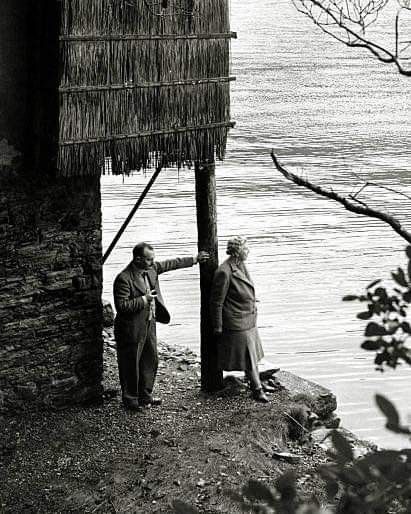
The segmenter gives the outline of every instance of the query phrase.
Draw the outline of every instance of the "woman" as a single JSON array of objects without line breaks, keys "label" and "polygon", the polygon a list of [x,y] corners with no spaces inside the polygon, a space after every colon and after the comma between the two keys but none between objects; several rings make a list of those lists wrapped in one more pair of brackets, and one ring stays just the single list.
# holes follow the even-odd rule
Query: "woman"
[{"label": "woman", "polygon": [[246,376],[249,380],[254,399],[264,403],[268,402],[260,381],[258,369],[258,361],[264,356],[256,324],[257,314],[254,285],[244,264],[249,252],[246,239],[236,236],[228,241],[227,248],[228,259],[221,264],[214,274],[211,297],[211,311],[214,333],[219,337],[218,346],[220,363],[223,370],[229,371],[238,370],[244,370]]}]

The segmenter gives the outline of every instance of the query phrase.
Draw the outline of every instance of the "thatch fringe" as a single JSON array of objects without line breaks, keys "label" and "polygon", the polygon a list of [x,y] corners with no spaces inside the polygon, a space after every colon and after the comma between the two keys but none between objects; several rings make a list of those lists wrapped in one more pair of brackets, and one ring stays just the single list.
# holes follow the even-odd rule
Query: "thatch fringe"
[{"label": "thatch fringe", "polygon": [[[229,73],[229,39],[228,0],[169,0],[163,16],[156,16],[161,2],[148,0],[62,0],[62,24],[61,53],[59,163],[60,173],[64,175],[100,173],[105,157],[111,156],[115,172],[126,172],[156,164],[160,156],[170,165],[189,165],[194,161],[208,160],[215,155],[223,159],[230,118]],[[69,36],[97,36],[109,38],[105,40],[71,40]],[[134,35],[144,37],[151,35],[156,39],[130,38]],[[118,35],[127,35],[125,39],[118,39]]]},{"label": "thatch fringe", "polygon": [[104,173],[105,158],[110,157],[112,162],[112,173],[126,173],[155,166],[161,161],[165,167],[175,166],[182,167],[190,167],[194,161],[205,162],[215,157],[220,160],[224,159],[228,130],[232,124],[226,126],[210,130],[193,128],[189,131],[142,137],[128,138],[83,144],[76,144],[60,147],[58,166],[63,176],[72,176],[82,174],[97,174]]}]

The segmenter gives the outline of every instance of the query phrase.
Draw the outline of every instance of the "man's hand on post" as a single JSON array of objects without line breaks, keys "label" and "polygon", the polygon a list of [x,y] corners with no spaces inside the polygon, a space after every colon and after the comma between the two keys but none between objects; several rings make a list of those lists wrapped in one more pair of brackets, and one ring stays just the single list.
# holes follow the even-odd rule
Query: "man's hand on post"
[{"label": "man's hand on post", "polygon": [[210,258],[210,254],[208,252],[204,251],[200,251],[194,258],[194,263],[200,263],[200,264],[205,262]]},{"label": "man's hand on post", "polygon": [[146,293],[146,295],[145,295],[149,303],[150,302],[157,297],[157,293],[155,289],[151,291]]}]

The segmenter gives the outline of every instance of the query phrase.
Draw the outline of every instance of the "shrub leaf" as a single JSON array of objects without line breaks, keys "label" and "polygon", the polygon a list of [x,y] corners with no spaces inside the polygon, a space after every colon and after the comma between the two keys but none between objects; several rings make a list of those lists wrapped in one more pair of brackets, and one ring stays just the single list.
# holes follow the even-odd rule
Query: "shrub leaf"
[{"label": "shrub leaf", "polygon": [[358,296],[354,295],[348,295],[344,296],[342,300],[345,301],[353,301],[358,299]]},{"label": "shrub leaf", "polygon": [[380,409],[387,419],[387,424],[393,426],[398,426],[400,421],[399,414],[395,406],[385,397],[381,395],[376,394],[375,398],[377,405]]},{"label": "shrub leaf", "polygon": [[397,274],[396,272],[393,272],[391,273],[392,277],[396,283],[403,287],[408,287],[408,282],[405,275],[404,270],[403,272],[402,268],[398,268]]},{"label": "shrub leaf", "polygon": [[365,311],[357,314],[357,318],[359,319],[366,320],[371,318],[373,314],[369,311]]},{"label": "shrub leaf", "polygon": [[369,322],[365,330],[365,335],[366,337],[379,336],[386,335],[386,329],[382,326],[374,322]]},{"label": "shrub leaf", "polygon": [[361,348],[371,351],[375,351],[381,348],[381,341],[377,341],[367,340],[361,344]]}]

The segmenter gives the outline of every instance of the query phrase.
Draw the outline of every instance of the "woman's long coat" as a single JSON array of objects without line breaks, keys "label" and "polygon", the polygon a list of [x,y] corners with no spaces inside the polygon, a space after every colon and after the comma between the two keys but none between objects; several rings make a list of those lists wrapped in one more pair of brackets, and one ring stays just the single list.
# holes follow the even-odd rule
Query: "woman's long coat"
[{"label": "woman's long coat", "polygon": [[245,267],[243,269],[230,257],[218,267],[214,276],[211,295],[211,316],[214,330],[222,333],[218,343],[219,362],[223,370],[248,370],[256,367],[258,362],[264,356],[256,324],[257,320],[257,311],[254,285]]},{"label": "woman's long coat", "polygon": [[247,330],[256,326],[257,313],[255,292],[254,285],[246,271],[241,269],[233,259],[229,258],[221,264],[216,271],[214,276],[211,297],[211,309],[212,321],[214,330],[219,331],[227,330],[238,331]]}]

